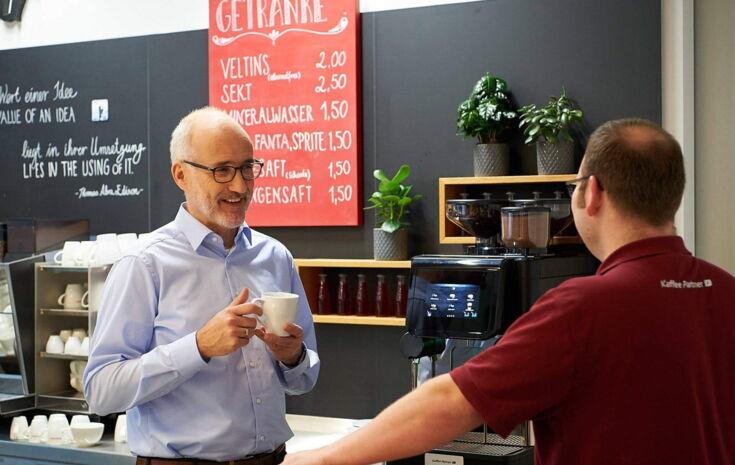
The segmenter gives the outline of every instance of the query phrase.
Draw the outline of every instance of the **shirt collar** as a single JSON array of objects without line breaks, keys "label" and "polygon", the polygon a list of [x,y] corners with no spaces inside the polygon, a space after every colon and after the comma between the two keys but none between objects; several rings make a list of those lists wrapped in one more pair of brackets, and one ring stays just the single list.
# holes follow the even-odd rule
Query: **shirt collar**
[{"label": "shirt collar", "polygon": [[[215,233],[190,214],[185,208],[186,202],[181,204],[175,219],[175,224],[183,233],[194,250],[198,248],[207,237]],[[235,243],[242,238],[247,239],[247,244],[252,244],[252,230],[244,223],[238,230],[235,236]]]},{"label": "shirt collar", "polygon": [[609,271],[617,266],[626,262],[652,256],[670,253],[692,255],[685,247],[682,237],[677,236],[659,236],[640,240],[629,243],[619,248],[607,257],[597,270],[597,275],[601,275]]}]

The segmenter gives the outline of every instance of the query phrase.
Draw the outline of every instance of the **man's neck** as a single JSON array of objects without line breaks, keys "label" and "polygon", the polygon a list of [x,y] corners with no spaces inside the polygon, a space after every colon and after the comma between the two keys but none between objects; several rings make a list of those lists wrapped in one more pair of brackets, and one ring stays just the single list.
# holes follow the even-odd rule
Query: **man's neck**
[{"label": "man's neck", "polygon": [[602,236],[601,253],[602,257],[598,257],[602,262],[615,251],[626,245],[640,240],[658,237],[675,235],[673,224],[666,224],[662,226],[651,226],[638,221],[633,222],[628,219],[621,223],[619,222],[615,225],[610,225],[608,231]]}]

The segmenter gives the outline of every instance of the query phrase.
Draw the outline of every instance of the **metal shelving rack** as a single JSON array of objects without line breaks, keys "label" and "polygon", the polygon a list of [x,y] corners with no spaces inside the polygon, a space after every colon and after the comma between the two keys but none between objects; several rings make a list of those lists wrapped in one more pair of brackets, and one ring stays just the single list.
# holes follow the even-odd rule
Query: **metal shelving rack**
[{"label": "metal shelving rack", "polygon": [[[72,388],[70,384],[70,361],[87,360],[87,356],[63,354],[49,354],[45,352],[45,345],[50,335],[57,334],[63,329],[84,328],[88,336],[92,336],[96,324],[102,290],[111,265],[87,267],[70,267],[49,263],[38,263],[35,269],[35,340],[36,408],[73,413],[91,413],[83,395]],[[68,309],[58,308],[57,300],[69,283],[86,283],[89,291],[89,309]]]}]

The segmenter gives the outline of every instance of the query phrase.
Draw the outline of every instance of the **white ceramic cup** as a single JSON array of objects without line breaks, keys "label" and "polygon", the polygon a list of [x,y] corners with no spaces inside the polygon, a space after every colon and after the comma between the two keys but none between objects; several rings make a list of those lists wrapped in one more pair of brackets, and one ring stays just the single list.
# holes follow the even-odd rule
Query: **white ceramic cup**
[{"label": "white ceramic cup", "polygon": [[54,258],[54,262],[63,266],[69,266],[69,267],[77,265],[76,259],[80,243],[79,241],[66,241],[64,244],[63,249],[55,254]]},{"label": "white ceramic cup", "polygon": [[70,425],[73,426],[81,424],[86,424],[90,423],[90,419],[88,415],[78,414],[77,415],[73,415],[71,421]]},{"label": "white ceramic cup", "polygon": [[93,241],[82,241],[79,246],[75,255],[75,259],[76,265],[81,266],[89,266],[95,257],[96,253],[97,242]]},{"label": "white ceramic cup", "polygon": [[123,255],[132,250],[137,242],[138,236],[134,233],[125,233],[117,235],[117,237],[121,255]]},{"label": "white ceramic cup", "polygon": [[89,346],[90,344],[89,337],[84,337],[81,343],[81,345],[79,351],[79,355],[83,355],[88,356],[89,354]]},{"label": "white ceramic cup", "polygon": [[48,424],[48,432],[47,443],[52,444],[63,444],[71,442],[71,437],[70,426],[67,417],[63,414],[57,413],[49,415]]},{"label": "white ceramic cup", "polygon": [[92,265],[97,266],[112,264],[120,258],[121,252],[116,234],[103,234],[97,236],[97,243],[94,256],[91,262]]},{"label": "white ceramic cup", "polygon": [[295,294],[283,292],[264,292],[260,298],[254,299],[253,303],[260,305],[264,313],[259,319],[269,332],[282,337],[288,336],[288,333],[283,329],[286,324],[294,322],[298,311],[298,304],[299,296]]},{"label": "white ceramic cup", "polygon": [[84,339],[87,335],[86,330],[82,328],[74,328],[72,331],[72,336],[74,336],[80,339],[80,341]]},{"label": "white ceramic cup", "polygon": [[59,335],[64,343],[65,343],[72,334],[72,330],[70,329],[66,329],[60,331]]},{"label": "white ceramic cup", "polygon": [[117,417],[116,422],[114,434],[114,441],[121,443],[127,442],[127,430],[126,415],[122,414]]},{"label": "white ceramic cup", "polygon": [[70,373],[73,375],[81,378],[82,377],[88,361],[80,360],[75,360],[70,363]]},{"label": "white ceramic cup", "polygon": [[80,393],[84,393],[82,377],[71,374],[70,375],[70,386],[75,390]]},{"label": "white ceramic cup", "polygon": [[50,354],[59,354],[64,353],[65,347],[65,343],[59,335],[51,335],[48,339],[46,344],[45,351]]},{"label": "white ceramic cup", "polygon": [[48,421],[45,415],[35,415],[33,418],[29,427],[28,438],[29,442],[35,443],[39,443],[46,442],[47,438],[48,430]]},{"label": "white ceramic cup", "polygon": [[71,336],[67,341],[64,346],[64,353],[70,355],[78,355],[81,347],[81,340],[75,336]]},{"label": "white ceramic cup", "polygon": [[29,427],[27,419],[25,416],[17,416],[12,419],[9,436],[10,440],[16,441],[27,440],[27,431]]},{"label": "white ceramic cup", "polygon": [[71,283],[66,285],[65,292],[58,297],[57,303],[65,309],[77,309],[88,308],[88,292],[84,290],[84,286],[81,284]]},{"label": "white ceramic cup", "polygon": [[72,435],[75,442],[81,447],[88,447],[97,444],[100,440],[104,432],[104,423],[90,422],[88,423],[76,424],[71,426]]}]

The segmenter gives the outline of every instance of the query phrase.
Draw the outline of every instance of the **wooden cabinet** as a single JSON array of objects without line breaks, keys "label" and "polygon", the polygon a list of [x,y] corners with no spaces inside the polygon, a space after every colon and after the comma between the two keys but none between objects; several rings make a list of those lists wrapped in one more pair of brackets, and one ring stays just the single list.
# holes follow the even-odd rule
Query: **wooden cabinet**
[{"label": "wooden cabinet", "polygon": [[541,176],[537,175],[517,176],[469,177],[439,178],[439,243],[444,244],[475,244],[475,237],[464,235],[460,229],[445,217],[446,200],[461,198],[460,194],[465,193],[469,194],[469,198],[482,198],[482,192],[489,192],[493,194],[493,198],[505,198],[506,191],[512,191],[516,194],[516,198],[532,198],[532,191],[540,191],[549,197],[553,197],[552,192],[559,190],[564,191],[566,182],[576,178],[577,174],[566,174],[562,175],[551,175]]},{"label": "wooden cabinet", "polygon": [[[365,273],[368,277],[368,293],[373,297],[375,293],[374,278],[379,272],[387,275],[389,282],[389,290],[392,296],[395,290],[395,277],[399,274],[407,275],[410,268],[410,261],[378,261],[370,259],[294,259],[306,293],[315,323],[366,325],[385,326],[405,326],[405,318],[393,317],[364,316],[331,314],[325,315],[316,314],[319,283],[319,274],[324,273],[335,276],[339,273],[346,273],[355,282],[357,273]],[[350,292],[354,300],[354,285]]]}]

